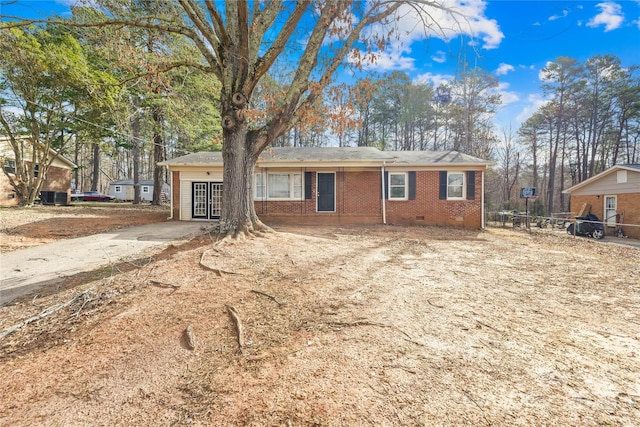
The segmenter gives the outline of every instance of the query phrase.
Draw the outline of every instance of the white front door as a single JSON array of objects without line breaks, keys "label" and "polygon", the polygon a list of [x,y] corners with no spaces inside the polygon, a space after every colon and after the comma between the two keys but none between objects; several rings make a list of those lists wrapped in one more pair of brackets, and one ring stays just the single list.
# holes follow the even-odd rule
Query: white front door
[{"label": "white front door", "polygon": [[617,196],[605,196],[604,201],[604,221],[607,226],[615,227],[616,225]]}]

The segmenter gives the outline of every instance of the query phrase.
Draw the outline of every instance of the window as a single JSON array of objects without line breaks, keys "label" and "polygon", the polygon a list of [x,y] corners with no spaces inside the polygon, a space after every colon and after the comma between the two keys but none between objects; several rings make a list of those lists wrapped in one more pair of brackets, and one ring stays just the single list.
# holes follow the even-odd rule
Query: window
[{"label": "window", "polygon": [[266,187],[265,182],[265,174],[261,173],[257,173],[256,175],[255,173],[255,197],[258,199],[264,199],[266,195],[265,188]]},{"label": "window", "polygon": [[447,199],[464,199],[464,172],[449,172],[447,176]]},{"label": "window", "polygon": [[10,174],[15,174],[16,172],[16,165],[15,160],[7,159],[5,159],[4,162],[4,171]]},{"label": "window", "polygon": [[302,175],[299,173],[271,173],[267,174],[259,173],[255,175],[255,195],[257,199],[278,199],[282,200],[287,199],[302,199],[303,192]]},{"label": "window", "polygon": [[39,164],[36,164],[34,167],[34,177],[38,177],[39,173]]},{"label": "window", "polygon": [[114,188],[114,191],[117,193],[121,193],[122,191],[122,187],[120,185],[116,185]]},{"label": "window", "polygon": [[142,186],[142,193],[149,193],[150,191],[149,192],[150,187],[148,186]]},{"label": "window", "polygon": [[389,173],[389,200],[407,200],[407,173]]}]

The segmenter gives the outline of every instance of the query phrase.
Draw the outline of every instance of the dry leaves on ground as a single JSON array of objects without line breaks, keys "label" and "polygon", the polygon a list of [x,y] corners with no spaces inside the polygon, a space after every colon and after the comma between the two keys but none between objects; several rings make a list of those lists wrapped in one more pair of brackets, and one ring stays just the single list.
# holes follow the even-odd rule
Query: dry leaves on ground
[{"label": "dry leaves on ground", "polygon": [[[503,230],[473,232],[427,227],[373,226],[288,228],[268,237],[212,247],[207,235],[182,248],[172,248],[149,263],[57,294],[1,308],[0,331],[45,309],[87,293],[56,314],[23,327],[0,341],[0,388],[0,425],[19,425],[309,425],[637,425],[640,418],[640,266],[638,249],[608,245],[563,235],[531,235]],[[193,342],[190,347],[185,331],[190,326]]]}]

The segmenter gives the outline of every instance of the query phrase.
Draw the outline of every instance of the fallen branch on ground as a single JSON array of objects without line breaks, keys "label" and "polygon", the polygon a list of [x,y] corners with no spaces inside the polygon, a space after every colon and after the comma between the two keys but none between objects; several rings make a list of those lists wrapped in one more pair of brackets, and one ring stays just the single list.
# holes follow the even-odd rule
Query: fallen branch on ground
[{"label": "fallen branch on ground", "polygon": [[155,286],[159,287],[168,288],[179,289],[180,287],[179,285],[171,284],[172,283],[167,283],[156,280],[150,280],[150,283]]},{"label": "fallen branch on ground", "polygon": [[244,354],[244,337],[243,328],[240,317],[237,311],[233,306],[227,305],[227,309],[234,323],[237,334],[237,338],[239,346],[240,352]]},{"label": "fallen branch on ground", "polygon": [[275,297],[266,293],[256,290],[251,290],[251,292],[264,296],[268,298],[276,303],[280,306],[284,305],[282,304],[284,303],[279,302]]},{"label": "fallen branch on ground", "polygon": [[440,308],[444,308],[444,306],[438,305],[431,303],[431,301],[427,299],[428,304],[435,307]]},{"label": "fallen branch on ground", "polygon": [[23,327],[31,323],[42,319],[59,311],[75,302],[80,298],[85,296],[90,292],[94,290],[93,286],[92,288],[86,290],[67,302],[50,307],[46,309],[37,315],[29,318],[7,329],[0,334],[0,340]]}]

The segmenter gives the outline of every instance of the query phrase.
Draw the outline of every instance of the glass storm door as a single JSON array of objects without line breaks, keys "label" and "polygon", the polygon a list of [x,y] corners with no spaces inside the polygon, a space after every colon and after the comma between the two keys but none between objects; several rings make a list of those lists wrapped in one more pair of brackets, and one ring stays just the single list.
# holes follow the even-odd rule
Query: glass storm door
[{"label": "glass storm door", "polygon": [[192,182],[192,218],[197,219],[219,219],[221,213],[222,191],[222,183],[200,182]]},{"label": "glass storm door", "polygon": [[616,196],[605,196],[605,217],[604,221],[608,227],[609,226],[614,227],[616,223],[617,200]]},{"label": "glass storm door", "polygon": [[211,219],[219,219],[221,214],[222,196],[222,191],[223,183],[210,183],[210,209],[209,214]]}]

